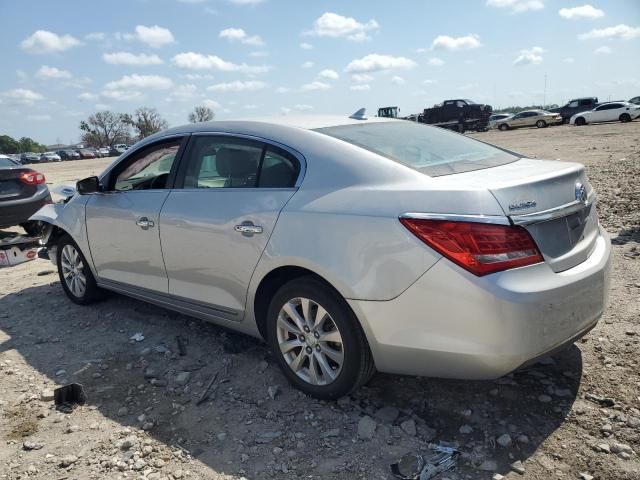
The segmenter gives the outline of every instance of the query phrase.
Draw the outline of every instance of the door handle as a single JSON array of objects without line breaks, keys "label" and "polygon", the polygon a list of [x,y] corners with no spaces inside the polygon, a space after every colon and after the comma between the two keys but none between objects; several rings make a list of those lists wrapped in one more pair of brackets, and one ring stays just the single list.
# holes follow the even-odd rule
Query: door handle
[{"label": "door handle", "polygon": [[260,234],[263,232],[263,228],[261,226],[257,226],[252,224],[242,224],[240,225],[236,225],[234,228],[235,231],[244,234],[252,235],[255,234]]},{"label": "door handle", "polygon": [[145,230],[149,228],[154,226],[154,222],[146,217],[141,217],[136,221],[136,225],[140,227]]}]

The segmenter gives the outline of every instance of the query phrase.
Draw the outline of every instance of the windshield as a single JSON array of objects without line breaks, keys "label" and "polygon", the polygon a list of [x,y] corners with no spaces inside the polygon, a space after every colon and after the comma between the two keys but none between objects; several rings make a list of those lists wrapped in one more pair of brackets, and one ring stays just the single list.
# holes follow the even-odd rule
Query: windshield
[{"label": "windshield", "polygon": [[17,164],[15,162],[8,158],[0,158],[0,167],[15,167]]},{"label": "windshield", "polygon": [[513,162],[519,159],[519,157],[487,144],[443,129],[406,121],[359,124],[321,128],[316,131],[363,148],[431,176],[439,176],[488,168]]},{"label": "windshield", "polygon": [[477,103],[472,100],[468,99],[462,99],[470,105],[477,104]]}]

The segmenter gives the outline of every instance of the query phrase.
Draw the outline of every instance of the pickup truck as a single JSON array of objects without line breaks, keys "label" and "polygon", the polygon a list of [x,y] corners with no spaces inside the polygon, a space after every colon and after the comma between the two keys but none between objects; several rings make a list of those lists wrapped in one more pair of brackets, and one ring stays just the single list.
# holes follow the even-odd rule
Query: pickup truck
[{"label": "pickup truck", "polygon": [[570,101],[564,106],[560,107],[559,112],[563,119],[563,123],[568,123],[571,117],[577,113],[585,111],[591,110],[597,106],[598,102],[598,97],[583,97],[581,98],[577,98]]},{"label": "pickup truck", "polygon": [[447,100],[431,108],[424,109],[423,113],[418,116],[418,122],[424,123],[457,131],[461,133],[468,130],[483,131],[488,130],[488,122],[492,112],[492,107],[489,105],[478,104],[468,99],[454,99]]}]

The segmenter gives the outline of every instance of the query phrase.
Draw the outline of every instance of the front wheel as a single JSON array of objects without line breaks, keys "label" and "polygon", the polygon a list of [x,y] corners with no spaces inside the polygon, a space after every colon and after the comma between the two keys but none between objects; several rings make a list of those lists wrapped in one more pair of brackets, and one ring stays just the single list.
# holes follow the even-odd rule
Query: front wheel
[{"label": "front wheel", "polygon": [[83,254],[73,240],[68,235],[64,235],[59,241],[56,252],[56,260],[60,281],[64,291],[71,301],[77,304],[84,305],[92,303],[101,298],[102,291],[97,285],[94,277]]},{"label": "front wheel", "polygon": [[500,131],[506,131],[510,128],[509,127],[508,125],[503,123],[504,124],[500,124],[498,128],[499,128]]},{"label": "front wheel", "polygon": [[579,118],[576,118],[574,123],[578,126],[582,126],[586,124],[586,120],[582,117],[577,117]]},{"label": "front wheel", "polygon": [[294,386],[309,395],[322,399],[335,399],[345,395],[367,382],[375,371],[373,360],[365,337],[355,316],[344,299],[322,282],[312,277],[305,277],[288,282],[277,291],[270,303],[267,319],[267,340],[283,373]]},{"label": "front wheel", "polygon": [[538,120],[536,123],[536,127],[539,128],[543,128],[547,126],[546,122],[543,120]]},{"label": "front wheel", "polygon": [[631,120],[631,118],[629,114],[625,113],[621,115],[620,114],[619,120],[624,123],[632,121]]}]

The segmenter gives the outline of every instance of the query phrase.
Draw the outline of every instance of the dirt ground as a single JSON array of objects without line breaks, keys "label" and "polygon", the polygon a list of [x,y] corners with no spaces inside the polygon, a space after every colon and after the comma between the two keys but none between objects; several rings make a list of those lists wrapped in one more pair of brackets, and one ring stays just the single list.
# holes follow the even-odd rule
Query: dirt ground
[{"label": "dirt ground", "polygon": [[[335,403],[309,399],[288,385],[263,343],[166,310],[114,294],[101,303],[88,307],[74,305],[64,297],[52,265],[43,259],[0,271],[0,479],[265,479],[390,479],[389,464],[407,452],[426,452],[428,442],[443,442],[463,451],[458,467],[443,476],[449,480],[490,478],[639,480],[640,472],[640,122],[579,127],[567,126],[474,134],[478,138],[535,157],[583,162],[599,195],[599,216],[612,238],[614,261],[610,306],[596,328],[574,346],[534,366],[495,381],[469,382],[377,374],[368,386]],[[72,181],[99,172],[110,160],[63,162],[39,167],[51,183]],[[89,401],[68,414],[53,409],[52,388],[73,381],[83,384]],[[196,404],[214,373],[218,373],[208,402]],[[186,355],[179,354],[176,337],[184,339]],[[143,341],[129,340],[136,332],[145,336]]]}]

